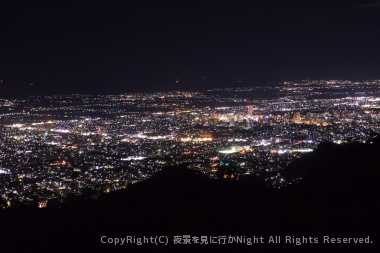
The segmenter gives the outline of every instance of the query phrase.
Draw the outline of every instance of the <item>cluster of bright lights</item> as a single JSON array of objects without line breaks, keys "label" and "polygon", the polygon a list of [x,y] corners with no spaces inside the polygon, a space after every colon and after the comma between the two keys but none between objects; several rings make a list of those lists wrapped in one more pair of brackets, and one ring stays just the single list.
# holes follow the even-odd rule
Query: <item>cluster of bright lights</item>
[{"label": "cluster of bright lights", "polygon": [[120,159],[124,161],[137,160],[142,160],[146,158],[146,157],[139,156],[135,157],[129,156],[130,157],[122,158]]},{"label": "cluster of bright lights", "polygon": [[203,142],[212,141],[213,139],[209,137],[207,137],[201,138],[203,137],[196,138],[188,137],[187,137],[180,138],[180,141],[183,142],[191,142],[189,141],[198,142]]},{"label": "cluster of bright lights", "polygon": [[0,168],[0,174],[10,174],[10,170],[8,169]]},{"label": "cluster of bright lights", "polygon": [[241,149],[240,147],[236,147],[234,146],[229,149],[225,150],[220,150],[219,153],[226,154],[236,153],[240,151]]},{"label": "cluster of bright lights", "polygon": [[313,149],[299,149],[295,151],[298,152],[303,153],[308,152],[313,152]]},{"label": "cluster of bright lights", "polygon": [[69,133],[70,131],[71,130],[63,129],[53,129],[50,131],[54,132],[65,133]]}]

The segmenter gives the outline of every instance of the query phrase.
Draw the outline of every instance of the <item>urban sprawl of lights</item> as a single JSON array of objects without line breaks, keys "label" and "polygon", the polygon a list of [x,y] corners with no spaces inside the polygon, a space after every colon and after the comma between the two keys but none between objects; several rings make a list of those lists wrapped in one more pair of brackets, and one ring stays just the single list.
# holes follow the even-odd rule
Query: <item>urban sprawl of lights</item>
[{"label": "urban sprawl of lights", "polygon": [[79,95],[34,96],[22,99],[0,99],[0,194],[2,207],[23,205],[58,206],[67,199],[85,196],[95,198],[101,193],[118,190],[145,179],[166,166],[182,165],[213,178],[235,179],[251,174],[263,177],[269,185],[279,188],[291,183],[281,177],[281,170],[305,153],[310,152],[320,143],[327,140],[337,143],[364,142],[380,129],[380,80],[355,82],[335,80],[307,80],[262,86],[212,89],[201,91],[180,91],[110,95]]}]

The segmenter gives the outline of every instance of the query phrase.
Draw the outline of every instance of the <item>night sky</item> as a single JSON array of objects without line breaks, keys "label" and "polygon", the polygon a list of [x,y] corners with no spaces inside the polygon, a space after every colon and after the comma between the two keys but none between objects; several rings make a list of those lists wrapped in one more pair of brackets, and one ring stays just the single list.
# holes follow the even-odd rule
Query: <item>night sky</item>
[{"label": "night sky", "polygon": [[2,0],[0,6],[0,95],[19,95],[59,93],[101,93],[112,94],[139,91],[155,91],[171,89],[196,89],[206,87],[221,87],[248,86],[288,80],[306,79],[380,79],[380,1],[337,0],[225,1],[141,1],[26,1]]}]

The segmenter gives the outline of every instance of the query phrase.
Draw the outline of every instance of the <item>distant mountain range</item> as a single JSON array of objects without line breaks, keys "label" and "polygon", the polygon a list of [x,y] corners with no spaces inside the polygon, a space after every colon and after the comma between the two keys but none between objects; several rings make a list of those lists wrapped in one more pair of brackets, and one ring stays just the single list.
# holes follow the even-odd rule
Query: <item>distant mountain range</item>
[{"label": "distant mountain range", "polygon": [[[256,250],[290,252],[300,248],[307,252],[376,252],[380,247],[380,207],[379,203],[380,183],[380,146],[378,136],[364,144],[337,145],[330,143],[323,143],[313,152],[296,161],[281,172],[287,180],[302,177],[299,183],[290,185],[281,190],[268,189],[261,180],[254,176],[245,176],[237,181],[228,181],[211,179],[195,172],[181,167],[173,167],[162,170],[150,178],[127,189],[109,194],[97,200],[74,202],[59,209],[8,209],[0,213],[0,245],[6,245],[13,253],[18,250],[35,248],[40,250],[55,252],[62,250],[84,252],[107,252],[115,250],[125,252],[152,250],[165,251],[169,249],[181,252],[187,250],[205,252],[228,252],[232,250],[256,252]],[[314,237],[319,239],[319,243],[305,243],[300,246],[292,243],[240,245],[196,245],[142,246],[131,245],[117,246],[101,243],[100,238],[105,235],[111,237],[166,235],[170,240],[177,235],[214,236],[224,235],[261,236],[267,238],[274,236]],[[322,236],[339,237],[370,237],[372,244],[322,244]]]}]

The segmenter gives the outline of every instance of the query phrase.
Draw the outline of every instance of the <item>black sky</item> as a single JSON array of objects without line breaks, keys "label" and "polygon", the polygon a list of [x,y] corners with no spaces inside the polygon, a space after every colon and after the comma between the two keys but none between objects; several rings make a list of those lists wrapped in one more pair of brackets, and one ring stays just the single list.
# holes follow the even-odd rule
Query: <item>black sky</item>
[{"label": "black sky", "polygon": [[[3,81],[0,90],[3,94],[52,93],[112,93],[179,88],[186,89],[242,85],[250,85],[294,79],[314,78],[361,79],[380,79],[380,1],[338,0],[224,1],[141,1],[20,1],[8,0],[0,3],[0,77]],[[177,77],[180,82],[175,84]]]}]

